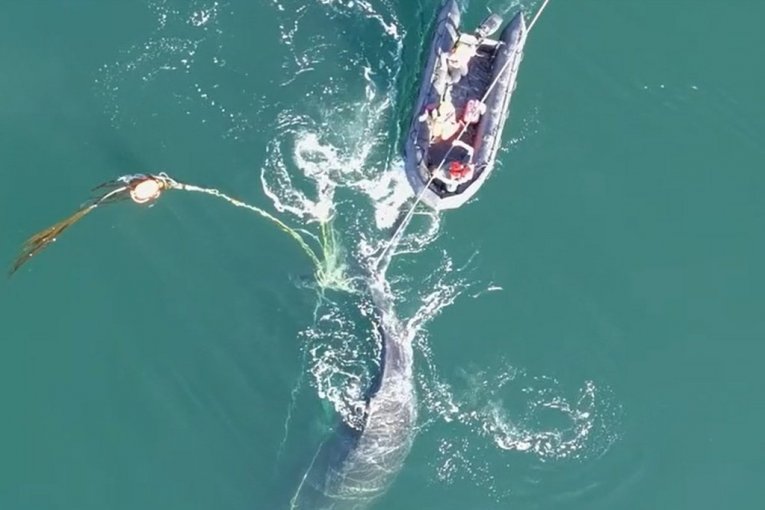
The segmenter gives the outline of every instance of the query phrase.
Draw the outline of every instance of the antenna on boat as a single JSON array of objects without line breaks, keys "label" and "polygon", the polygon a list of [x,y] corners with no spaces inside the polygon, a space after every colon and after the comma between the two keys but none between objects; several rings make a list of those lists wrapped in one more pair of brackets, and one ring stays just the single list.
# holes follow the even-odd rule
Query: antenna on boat
[{"label": "antenna on boat", "polygon": [[[439,165],[433,170],[429,179],[417,196],[414,202],[408,211],[406,215],[384,248],[377,260],[376,266],[379,266],[392,246],[397,243],[399,238],[410,222],[416,208],[425,193],[435,179],[438,172],[443,166],[455,145],[452,144],[447,151]],[[508,67],[516,59],[508,59],[496,77],[491,83],[481,100],[484,103]],[[549,0],[544,1],[527,27],[525,37],[527,37],[534,25],[549,2]],[[458,134],[455,139],[460,139],[467,129],[467,123]]]}]

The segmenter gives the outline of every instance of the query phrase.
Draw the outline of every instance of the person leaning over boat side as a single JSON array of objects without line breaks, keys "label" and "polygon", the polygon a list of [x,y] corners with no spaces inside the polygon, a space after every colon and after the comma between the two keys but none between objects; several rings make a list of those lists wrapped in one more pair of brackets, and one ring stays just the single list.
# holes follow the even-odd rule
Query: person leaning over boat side
[{"label": "person leaning over boat side", "polygon": [[437,105],[428,105],[418,119],[421,122],[426,122],[429,128],[430,142],[437,140],[446,140],[454,136],[463,125],[461,120],[457,119],[456,111],[453,104],[450,100],[446,99]]},{"label": "person leaning over boat side", "polygon": [[429,130],[430,142],[443,140],[447,140],[455,135],[462,125],[461,121],[457,119],[456,111],[452,102],[448,100],[444,100],[438,106],[430,105],[420,117],[420,121],[427,123]]}]

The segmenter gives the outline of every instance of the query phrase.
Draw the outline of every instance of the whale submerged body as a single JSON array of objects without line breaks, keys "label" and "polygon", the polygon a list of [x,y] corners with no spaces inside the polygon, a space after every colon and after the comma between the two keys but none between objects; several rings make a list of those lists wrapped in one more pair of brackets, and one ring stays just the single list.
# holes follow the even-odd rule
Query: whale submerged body
[{"label": "whale submerged body", "polygon": [[364,425],[359,431],[341,423],[332,438],[320,447],[291,502],[291,508],[307,510],[359,510],[367,507],[385,492],[402,467],[412,445],[417,414],[412,368],[413,356],[411,341],[393,312],[392,300],[388,298],[381,285],[373,284],[370,289],[376,312],[378,331],[381,336],[382,352],[380,373],[367,401]]}]

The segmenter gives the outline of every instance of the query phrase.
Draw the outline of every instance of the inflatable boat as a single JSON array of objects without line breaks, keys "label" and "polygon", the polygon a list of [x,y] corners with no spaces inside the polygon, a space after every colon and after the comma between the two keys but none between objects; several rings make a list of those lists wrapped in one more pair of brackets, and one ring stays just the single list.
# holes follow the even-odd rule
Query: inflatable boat
[{"label": "inflatable boat", "polygon": [[[408,180],[421,201],[436,209],[455,209],[466,203],[484,183],[493,169],[517,76],[528,29],[521,11],[502,28],[503,20],[493,13],[473,32],[461,32],[459,8],[455,0],[445,0],[439,11],[417,101],[414,107],[412,122],[405,145],[405,168]],[[491,38],[498,31],[500,37]]]}]

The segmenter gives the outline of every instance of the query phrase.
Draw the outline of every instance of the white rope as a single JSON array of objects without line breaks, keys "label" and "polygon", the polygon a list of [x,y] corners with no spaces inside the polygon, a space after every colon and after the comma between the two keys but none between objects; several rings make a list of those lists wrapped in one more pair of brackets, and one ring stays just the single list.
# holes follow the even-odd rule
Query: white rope
[{"label": "white rope", "polygon": [[207,194],[224,200],[237,207],[248,209],[275,223],[280,229],[295,239],[314,263],[319,274],[319,279],[323,278],[323,267],[321,261],[314,251],[305,241],[299,233],[271,214],[261,208],[251,205],[229,196],[219,190],[212,188],[205,188],[194,185],[179,182],[162,172],[156,176],[164,181],[169,188],[174,189]]},{"label": "white rope", "polygon": [[550,0],[544,0],[543,4],[541,6],[538,10],[535,16],[529,24],[527,30],[527,35],[529,34],[532,29],[534,25],[540,16],[542,12],[547,5],[549,1]]},{"label": "white rope", "polygon": [[[397,243],[400,235],[408,225],[412,217],[417,206],[443,166],[452,150],[454,146],[452,143],[441,162],[431,174],[431,176],[423,188],[417,196],[415,201],[408,211],[407,214],[381,253],[377,261],[378,266],[383,259],[390,248]],[[508,65],[515,61],[514,58],[507,61],[491,84],[481,100],[483,104],[504,73]],[[528,35],[544,9],[550,0],[545,0],[526,29],[526,33],[524,37]],[[466,123],[455,139],[459,140],[470,125]]]}]

